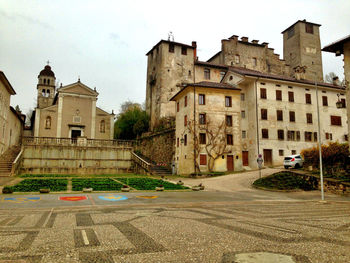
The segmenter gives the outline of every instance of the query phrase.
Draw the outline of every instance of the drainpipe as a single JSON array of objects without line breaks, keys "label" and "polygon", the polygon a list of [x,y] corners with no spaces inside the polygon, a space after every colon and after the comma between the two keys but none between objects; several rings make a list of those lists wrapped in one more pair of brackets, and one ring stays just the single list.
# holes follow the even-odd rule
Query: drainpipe
[{"label": "drainpipe", "polygon": [[[259,77],[258,77],[255,82],[254,87],[255,85],[256,105],[255,104],[256,112],[256,124],[257,140],[257,147],[258,157],[260,153],[260,148],[259,143],[260,145],[259,136],[259,130],[258,113],[258,100],[257,95],[258,97],[257,92],[257,83],[259,79]],[[259,167],[259,176],[261,179],[261,171]]]}]

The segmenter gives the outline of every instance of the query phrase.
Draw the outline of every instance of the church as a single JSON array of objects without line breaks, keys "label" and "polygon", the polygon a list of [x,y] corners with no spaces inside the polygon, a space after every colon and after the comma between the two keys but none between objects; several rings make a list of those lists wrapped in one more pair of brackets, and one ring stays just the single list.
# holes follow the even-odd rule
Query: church
[{"label": "church", "polygon": [[44,69],[39,74],[37,88],[37,107],[33,113],[32,126],[33,137],[69,138],[76,139],[81,136],[89,139],[112,140],[114,133],[114,113],[109,113],[96,106],[97,99],[99,94],[96,89],[92,89],[82,83],[80,79],[75,83],[64,86],[60,85],[56,90],[56,80],[55,75],[50,66],[46,65]]}]

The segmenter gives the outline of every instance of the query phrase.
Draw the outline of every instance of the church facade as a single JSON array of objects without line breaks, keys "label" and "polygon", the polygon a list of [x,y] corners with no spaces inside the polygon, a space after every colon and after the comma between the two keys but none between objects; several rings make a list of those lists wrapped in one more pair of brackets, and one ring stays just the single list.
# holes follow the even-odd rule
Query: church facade
[{"label": "church facade", "polygon": [[34,137],[45,137],[68,138],[76,139],[80,137],[84,137],[88,139],[93,139],[112,140],[114,133],[114,114],[105,111],[96,106],[97,99],[99,94],[96,89],[92,89],[80,82],[80,79],[75,83],[60,87],[56,89],[55,83],[56,81],[55,75],[50,66],[46,65],[40,73],[38,77],[37,92],[37,106],[34,113],[33,132]]}]

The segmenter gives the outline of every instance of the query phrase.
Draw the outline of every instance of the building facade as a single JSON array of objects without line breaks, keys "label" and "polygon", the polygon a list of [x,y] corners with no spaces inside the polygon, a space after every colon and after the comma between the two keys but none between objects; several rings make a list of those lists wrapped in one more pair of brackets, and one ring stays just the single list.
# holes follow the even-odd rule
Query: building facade
[{"label": "building facade", "polygon": [[[207,61],[199,61],[196,55],[197,44],[188,45],[166,41],[161,41],[147,53],[148,57],[148,67],[146,101],[147,111],[151,116],[151,129],[156,124],[157,120],[165,116],[176,116],[176,136],[180,141],[184,132],[184,114],[190,110],[190,106],[177,112],[177,103],[181,103],[181,98],[188,96],[189,102],[191,95],[189,87],[205,82],[214,85],[229,85],[240,90],[239,101],[235,100],[235,112],[240,112],[239,125],[240,136],[238,141],[241,145],[236,147],[233,156],[235,163],[234,169],[251,168],[257,168],[256,161],[258,154],[262,154],[265,166],[282,165],[284,156],[299,153],[303,149],[316,146],[319,138],[323,144],[331,141],[346,142],[348,137],[345,89],[336,82],[332,84],[323,82],[323,76],[319,29],[320,25],[303,20],[299,20],[282,32],[284,44],[284,52],[282,60],[266,42],[259,44],[258,40],[248,41],[248,37],[242,37],[240,41],[237,36],[233,36],[228,39],[222,40],[222,47],[220,51]],[[201,160],[188,148],[176,146],[176,154],[175,158],[180,172],[189,173],[193,172],[194,168],[181,168],[181,166],[195,167],[195,160]],[[221,119],[226,113],[217,107],[209,107],[211,119]],[[212,89],[216,95],[211,96],[223,97],[224,89],[217,90]],[[319,108],[321,135],[317,131],[317,114]],[[336,108],[337,100],[342,100],[342,108]],[[149,73],[154,69],[158,73],[153,75]]]},{"label": "building facade", "polygon": [[19,145],[23,132],[25,117],[23,116],[12,107],[10,106],[10,102],[11,96],[16,94],[16,93],[12,86],[2,71],[0,71],[0,133],[0,155],[4,153],[8,148],[14,145]]},{"label": "building facade", "polygon": [[105,111],[97,107],[96,104],[98,93],[95,89],[92,89],[80,82],[80,78],[76,83],[64,86],[61,85],[56,91],[55,80],[55,75],[48,64],[40,73],[38,77],[37,92],[37,106],[35,110],[34,131],[34,137],[41,137],[72,138],[85,137],[88,139],[93,139],[112,140],[114,133],[114,114]]}]

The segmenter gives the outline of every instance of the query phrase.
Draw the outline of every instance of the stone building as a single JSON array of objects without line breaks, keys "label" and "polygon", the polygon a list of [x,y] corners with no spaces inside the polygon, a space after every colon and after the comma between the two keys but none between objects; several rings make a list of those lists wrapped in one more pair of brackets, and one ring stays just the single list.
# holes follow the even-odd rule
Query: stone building
[{"label": "stone building", "polygon": [[114,114],[105,111],[97,107],[96,104],[98,93],[96,89],[92,89],[80,82],[80,78],[76,83],[64,86],[61,85],[56,91],[55,81],[56,81],[55,75],[50,66],[46,65],[40,73],[38,77],[37,92],[37,106],[34,115],[34,127],[33,136],[38,137],[72,138],[85,137],[88,139],[95,139],[112,140],[114,133]]},{"label": "stone building", "polygon": [[6,150],[12,146],[19,144],[23,131],[25,116],[18,112],[12,107],[10,106],[10,102],[11,96],[16,94],[16,93],[12,86],[2,71],[0,71],[0,155],[2,155]]},{"label": "stone building", "polygon": [[[266,166],[283,164],[283,156],[298,153],[305,148],[315,146],[318,138],[324,143],[331,141],[346,142],[348,132],[346,126],[347,120],[346,109],[336,109],[337,96],[346,106],[345,89],[337,83],[331,84],[323,82],[322,64],[319,29],[320,25],[303,20],[299,20],[282,32],[284,43],[284,59],[280,59],[279,55],[265,42],[260,45],[258,40],[249,41],[247,37],[242,37],[240,41],[237,36],[233,36],[228,39],[222,40],[222,49],[206,62],[197,60],[196,51],[196,41],[189,45],[167,41],[161,41],[147,53],[148,59],[146,102],[147,111],[151,116],[151,129],[161,117],[176,116],[176,134],[176,141],[182,138],[183,124],[182,115],[176,111],[176,104],[181,96],[185,96],[189,86],[203,82],[211,82],[220,85],[230,85],[240,90],[240,100],[236,105],[241,116],[239,123],[241,152],[236,152],[233,157],[236,162],[242,165],[235,165],[235,170],[244,167],[257,167],[256,160],[259,153],[263,154]],[[319,103],[321,134],[317,135],[317,99]],[[211,115],[217,114],[218,119],[222,118],[223,111],[219,110],[211,111]],[[188,159],[189,154],[177,153],[176,160],[185,154]],[[224,96],[222,88],[217,96]],[[316,99],[316,85],[319,91]]]}]

